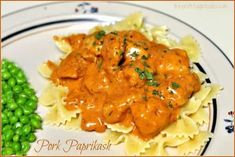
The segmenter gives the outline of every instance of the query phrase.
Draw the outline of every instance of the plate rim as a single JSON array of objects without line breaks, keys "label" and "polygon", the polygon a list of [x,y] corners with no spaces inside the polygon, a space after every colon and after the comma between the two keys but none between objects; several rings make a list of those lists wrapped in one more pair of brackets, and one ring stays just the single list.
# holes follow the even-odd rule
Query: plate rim
[{"label": "plate rim", "polygon": [[[107,1],[106,1],[101,1],[103,2],[110,3],[127,5],[132,6],[138,7],[162,14],[168,17],[178,21],[185,25],[189,27],[204,37],[216,47],[225,58],[232,68],[234,69],[234,65],[231,60],[230,60],[226,54],[216,43],[203,33],[193,26],[182,20],[181,19],[164,12],[157,9],[155,9],[137,4],[126,2]],[[29,7],[28,7],[11,12],[6,14],[0,17],[3,19],[18,13],[28,10],[45,6],[57,4],[66,3],[71,3],[74,1],[67,2],[63,1],[65,2],[58,1],[60,2],[56,1],[58,2],[50,2],[36,5]],[[3,39],[1,36],[1,40],[3,43]],[[81,2],[83,1],[78,1]]]},{"label": "plate rim", "polygon": [[[113,3],[127,5],[134,6],[146,9],[151,10],[157,13],[161,14],[166,15],[166,16],[178,21],[179,22],[180,22],[192,29],[201,35],[215,46],[222,54],[230,64],[232,67],[233,70],[234,68],[234,66],[232,62],[231,61],[223,51],[209,38],[201,32],[192,26],[185,22],[175,17],[165,13],[161,11],[150,8],[135,4],[130,3],[118,2],[107,2],[109,3]],[[30,9],[37,8],[44,6],[48,6],[48,4],[52,5],[54,4],[69,3],[67,2],[50,2],[52,3],[47,3],[39,5],[36,5],[32,7],[29,7],[16,11],[13,12],[5,15],[5,19],[6,18],[9,16],[17,14],[17,13],[25,11]],[[202,152],[201,155],[204,155],[204,152]],[[3,38],[0,40],[4,40],[4,36]],[[206,146],[204,148],[206,151]],[[8,36],[7,34],[6,38]]]}]

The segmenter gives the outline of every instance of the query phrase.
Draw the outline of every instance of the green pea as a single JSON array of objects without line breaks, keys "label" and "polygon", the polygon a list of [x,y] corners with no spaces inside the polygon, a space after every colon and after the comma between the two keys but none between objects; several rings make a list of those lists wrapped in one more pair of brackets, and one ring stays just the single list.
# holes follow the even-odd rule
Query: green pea
[{"label": "green pea", "polygon": [[8,147],[4,149],[4,155],[13,155],[14,153],[13,149],[9,147]]},{"label": "green pea", "polygon": [[5,141],[5,136],[6,135],[2,134],[2,142]]},{"label": "green pea", "polygon": [[17,134],[13,136],[13,140],[14,142],[18,142],[20,138],[21,137]]},{"label": "green pea", "polygon": [[27,141],[27,137],[25,135],[21,135],[23,136],[20,136],[20,141],[22,142]]},{"label": "green pea", "polygon": [[33,113],[33,109],[32,109],[28,106],[24,106],[23,109],[23,111],[25,115],[29,115],[29,114]]},{"label": "green pea", "polygon": [[2,124],[8,124],[9,123],[8,118],[4,118],[3,120],[2,118]]},{"label": "green pea", "polygon": [[33,113],[32,115],[31,113],[31,117],[39,121],[42,121],[42,119],[37,113]]},{"label": "green pea", "polygon": [[35,91],[33,89],[29,88],[25,88],[24,91],[25,94],[29,96],[36,94],[35,93]]},{"label": "green pea", "polygon": [[38,99],[36,95],[32,95],[34,96],[31,96],[31,100],[36,101],[34,102],[38,102]]},{"label": "green pea", "polygon": [[5,81],[3,81],[2,84],[2,89],[3,91],[7,91],[11,90],[11,89]]},{"label": "green pea", "polygon": [[16,103],[14,102],[9,102],[7,105],[10,110],[14,110],[18,107]]},{"label": "green pea", "polygon": [[10,117],[10,122],[11,124],[15,124],[18,120],[18,117],[14,116]]},{"label": "green pea", "polygon": [[13,150],[16,151],[20,151],[21,150],[21,146],[19,142],[13,142],[12,145]]},{"label": "green pea", "polygon": [[4,119],[7,118],[6,112],[5,114],[3,111],[1,116],[3,120]]},{"label": "green pea", "polygon": [[14,154],[17,156],[25,156],[25,154],[23,152],[19,151],[18,151]]},{"label": "green pea", "polygon": [[27,153],[30,148],[30,146],[29,142],[23,141],[25,142],[22,142],[21,146],[22,144],[22,150],[25,154],[26,151]]},{"label": "green pea", "polygon": [[6,114],[8,118],[12,116],[13,116],[13,112],[9,111],[7,111]]},{"label": "green pea", "polygon": [[[17,108],[14,113],[16,115],[14,116],[21,117],[23,115],[23,111],[22,108]],[[18,103],[18,105],[19,105],[19,104]]]},{"label": "green pea", "polygon": [[17,129],[16,127],[15,134],[20,136],[21,134],[22,136],[22,127],[18,127]]},{"label": "green pea", "polygon": [[20,122],[24,123],[22,124],[27,124],[29,122],[29,118],[27,116],[23,116],[21,117],[20,118]]},{"label": "green pea", "polygon": [[18,77],[17,76],[16,81],[18,84],[22,84],[26,82],[26,77],[25,76],[23,77]]},{"label": "green pea", "polygon": [[28,136],[28,141],[31,142],[35,142],[36,140],[36,135],[35,137],[34,133],[30,133]]},{"label": "green pea", "polygon": [[11,130],[12,126],[10,125],[6,125],[2,128],[2,132],[4,132],[4,134],[7,130]]},{"label": "green pea", "polygon": [[3,72],[2,73],[2,79],[4,80],[8,80],[11,76],[11,74],[7,71]]},{"label": "green pea", "polygon": [[30,99],[30,101],[29,99],[26,103],[26,105],[32,109],[33,110],[35,110],[37,107],[37,102]]},{"label": "green pea", "polygon": [[13,130],[8,130],[10,129],[7,130],[3,133],[5,133],[5,140],[8,141],[9,141],[13,138],[14,134]]},{"label": "green pea", "polygon": [[17,76],[16,75],[19,71],[20,69],[17,67],[10,69],[10,72],[13,76]]},{"label": "green pea", "polygon": [[11,77],[7,82],[9,86],[14,87],[16,83],[16,80],[15,79]]},{"label": "green pea", "polygon": [[24,125],[20,122],[16,122],[14,126],[14,128],[18,128],[23,126]]},{"label": "green pea", "polygon": [[28,96],[26,94],[22,93],[21,92],[18,96],[18,98],[27,98]]},{"label": "green pea", "polygon": [[24,72],[21,70],[20,69],[16,75],[17,78],[21,78],[25,77]]},{"label": "green pea", "polygon": [[17,66],[14,65],[14,63],[10,63],[10,61],[7,68],[9,69],[9,71]]},{"label": "green pea", "polygon": [[4,93],[5,97],[6,95],[7,101],[13,98],[13,92],[10,90],[9,90]]},{"label": "green pea", "polygon": [[1,99],[2,104],[6,104],[7,102],[7,100],[5,96],[2,96],[2,101]]},{"label": "green pea", "polygon": [[32,126],[37,129],[40,129],[42,126],[41,121],[34,118],[32,118],[30,122],[31,126]]},{"label": "green pea", "polygon": [[5,142],[3,140],[2,142],[2,148],[6,147],[5,146]]},{"label": "green pea", "polygon": [[7,117],[7,112],[9,112],[9,110],[8,109],[4,109],[3,111],[2,109],[2,113],[4,113]]},{"label": "green pea", "polygon": [[26,135],[29,133],[30,133],[31,129],[31,126],[29,125],[25,125],[24,127],[23,125],[22,132],[25,136]]},{"label": "green pea", "polygon": [[12,142],[6,141],[4,145],[6,147],[11,147],[11,143]]},{"label": "green pea", "polygon": [[3,59],[2,62],[2,68],[5,67],[9,66],[8,65],[8,61],[5,59]]},{"label": "green pea", "polygon": [[16,100],[16,103],[21,106],[22,105],[25,103],[26,103],[27,100],[26,97],[20,96],[22,97],[18,97]]},{"label": "green pea", "polygon": [[20,85],[16,85],[13,89],[13,90],[15,94],[19,94],[22,90],[21,86]]}]

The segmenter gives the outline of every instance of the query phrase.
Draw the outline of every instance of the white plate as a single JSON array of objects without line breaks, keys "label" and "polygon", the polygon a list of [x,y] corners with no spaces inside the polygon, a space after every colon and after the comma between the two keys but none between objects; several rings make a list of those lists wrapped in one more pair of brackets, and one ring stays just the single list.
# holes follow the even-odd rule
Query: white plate
[{"label": "white plate", "polygon": [[[198,41],[201,47],[202,55],[200,62],[201,67],[207,74],[211,83],[219,83],[225,88],[214,101],[210,109],[210,124],[209,128],[214,134],[213,138],[208,142],[204,148],[200,150],[199,155],[233,155],[234,151],[234,133],[228,133],[225,127],[228,125],[233,125],[233,117],[227,113],[234,110],[234,102],[233,98],[234,92],[234,85],[233,66],[226,55],[216,44],[203,34],[191,26],[184,22],[162,12],[148,8],[126,3],[118,2],[91,2],[87,3],[75,2],[61,3],[50,3],[30,8],[9,14],[3,17],[2,22],[2,56],[9,59],[13,60],[23,68],[33,86],[39,96],[42,89],[45,84],[45,80],[38,74],[37,67],[44,61],[49,59],[54,60],[60,55],[52,40],[53,35],[73,33],[86,32],[92,27],[98,24],[103,24],[110,23],[126,16],[131,13],[138,11],[142,12],[146,18],[146,23],[153,25],[166,25],[170,30],[172,36],[179,38],[185,35],[190,34],[194,36]],[[62,150],[68,147],[64,142],[68,139],[76,139],[81,143],[91,143],[96,140],[102,144],[102,138],[99,133],[79,131],[66,131],[60,128],[54,127],[44,126],[42,130],[37,132],[38,139],[47,139],[52,143],[56,143],[60,140],[61,145],[59,150],[48,150],[43,148],[40,152],[35,152],[40,148],[37,142],[33,143],[28,155],[80,155],[80,153],[83,155],[125,155],[123,145],[112,146],[110,151],[87,150],[82,152],[79,150],[71,150],[66,153]],[[39,105],[38,112],[42,115],[46,112]],[[232,120],[232,122],[225,122],[224,118]]]}]

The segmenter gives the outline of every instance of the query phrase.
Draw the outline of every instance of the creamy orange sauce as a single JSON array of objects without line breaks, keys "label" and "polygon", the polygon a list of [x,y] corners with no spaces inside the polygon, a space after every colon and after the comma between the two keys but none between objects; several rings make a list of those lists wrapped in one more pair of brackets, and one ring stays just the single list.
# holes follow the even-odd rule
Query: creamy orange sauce
[{"label": "creamy orange sauce", "polygon": [[195,73],[190,72],[189,63],[189,59],[185,51],[180,49],[170,49],[166,46],[149,41],[145,36],[136,31],[123,31],[119,32],[112,32],[106,35],[102,32],[96,32],[90,35],[79,34],[71,36],[67,39],[73,47],[73,52],[68,55],[58,66],[49,61],[48,64],[53,71],[51,79],[54,83],[69,87],[69,93],[66,100],[66,108],[69,110],[81,109],[82,119],[81,129],[91,131],[104,132],[106,128],[105,123],[113,124],[120,123],[126,126],[134,126],[133,134],[137,135],[143,139],[147,140],[157,135],[172,122],[176,121],[179,110],[189,99],[192,95],[200,89],[200,83],[198,77]]}]

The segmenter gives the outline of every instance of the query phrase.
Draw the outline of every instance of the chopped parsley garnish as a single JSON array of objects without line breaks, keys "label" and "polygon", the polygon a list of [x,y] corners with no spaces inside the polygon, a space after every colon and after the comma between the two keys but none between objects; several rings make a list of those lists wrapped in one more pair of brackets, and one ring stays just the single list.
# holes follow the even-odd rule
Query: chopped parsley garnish
[{"label": "chopped parsley garnish", "polygon": [[122,56],[124,53],[124,51],[120,50],[120,51],[116,53],[120,56]]},{"label": "chopped parsley garnish", "polygon": [[130,67],[134,66],[134,62],[131,62],[130,65]]},{"label": "chopped parsley garnish", "polygon": [[150,56],[149,53],[148,55],[144,55],[141,57],[143,60],[147,60]]},{"label": "chopped parsley garnish", "polygon": [[146,61],[143,61],[143,65],[146,67],[150,67]]},{"label": "chopped parsley garnish", "polygon": [[160,91],[154,90],[152,92],[153,95],[160,95],[159,92]]},{"label": "chopped parsley garnish", "polygon": [[145,78],[148,80],[153,80],[154,78],[153,74],[146,69],[145,71],[144,69]]},{"label": "chopped parsley garnish", "polygon": [[132,57],[137,57],[139,55],[137,51],[135,51],[129,55]]},{"label": "chopped parsley garnish", "polygon": [[148,49],[150,49],[146,47],[146,48],[143,49],[147,51]]},{"label": "chopped parsley garnish", "polygon": [[155,81],[151,80],[146,82],[147,85],[156,87],[160,85]]},{"label": "chopped parsley garnish", "polygon": [[135,67],[135,71],[139,74],[143,72],[142,71],[141,69],[137,67],[136,69]]},{"label": "chopped parsley garnish", "polygon": [[109,32],[114,35],[118,35],[118,32],[116,31],[112,32]]},{"label": "chopped parsley garnish", "polygon": [[175,89],[179,88],[180,86],[178,83],[174,82],[172,82],[171,85],[172,88]]},{"label": "chopped parsley garnish", "polygon": [[143,79],[141,80],[145,79],[145,76],[144,71],[137,67],[136,69],[135,67],[135,71],[139,74],[140,79]]},{"label": "chopped parsley garnish", "polygon": [[95,36],[96,39],[99,40],[105,35],[105,31],[101,30],[102,31],[97,32]]},{"label": "chopped parsley garnish", "polygon": [[140,79],[144,80],[145,78],[147,80],[146,84],[150,86],[155,86],[156,87],[160,85],[157,83],[158,82],[154,80],[154,76],[153,73],[149,72],[147,69],[141,70],[141,69],[137,67],[136,69],[135,67],[135,71],[139,74]]},{"label": "chopped parsley garnish", "polygon": [[147,101],[147,96],[145,95],[141,98],[143,98],[143,100]]},{"label": "chopped parsley garnish", "polygon": [[152,92],[153,95],[158,96],[161,98],[165,98],[164,97],[160,91],[154,89]]}]

